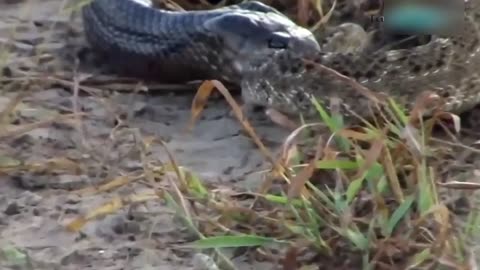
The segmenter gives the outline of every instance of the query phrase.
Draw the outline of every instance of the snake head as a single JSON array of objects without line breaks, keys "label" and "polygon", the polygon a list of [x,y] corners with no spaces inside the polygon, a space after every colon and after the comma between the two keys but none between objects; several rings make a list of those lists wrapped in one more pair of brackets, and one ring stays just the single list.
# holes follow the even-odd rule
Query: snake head
[{"label": "snake head", "polygon": [[305,56],[312,54],[319,51],[320,47],[313,35],[308,29],[299,26],[285,16],[278,12],[262,12],[249,10],[237,9],[207,20],[204,25],[210,34],[221,39],[224,45],[224,55],[232,60],[237,71],[241,74],[253,59],[264,59],[280,51],[288,51],[296,55]]}]

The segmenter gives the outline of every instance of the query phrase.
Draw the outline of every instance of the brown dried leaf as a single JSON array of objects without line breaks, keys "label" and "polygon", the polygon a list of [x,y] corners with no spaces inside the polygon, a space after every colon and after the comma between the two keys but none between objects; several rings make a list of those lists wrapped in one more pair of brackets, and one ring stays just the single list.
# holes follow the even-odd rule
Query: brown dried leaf
[{"label": "brown dried leaf", "polygon": [[100,217],[114,213],[126,205],[132,203],[139,203],[148,201],[158,199],[157,194],[147,193],[133,195],[123,198],[117,197],[88,213],[80,217],[75,219],[67,224],[66,227],[69,231],[76,232],[80,230],[87,222],[96,218]]},{"label": "brown dried leaf", "polygon": [[424,146],[420,143],[421,137],[418,129],[414,127],[411,123],[408,123],[401,131],[401,137],[405,140],[406,146],[413,152],[411,153],[415,154],[419,159],[425,152]]},{"label": "brown dried leaf", "polygon": [[372,134],[364,133],[360,132],[349,129],[343,129],[338,132],[339,135],[344,137],[348,139],[352,139],[360,141],[368,142],[373,140],[375,137],[376,136]]},{"label": "brown dried leaf", "polygon": [[307,26],[309,18],[309,5],[310,1],[308,0],[298,0],[297,3],[297,23],[302,26]]},{"label": "brown dried leaf", "polygon": [[436,244],[432,250],[433,252],[437,254],[437,257],[441,257],[444,251],[445,245],[447,244],[450,228],[449,229],[450,219],[450,212],[448,209],[445,205],[439,205],[437,211],[434,211],[433,214],[434,218],[439,226],[439,228],[438,232],[436,236]]},{"label": "brown dried leaf", "polygon": [[377,161],[381,154],[383,149],[384,149],[384,140],[380,139],[376,139],[372,144],[369,149],[365,154],[365,162],[354,177],[353,179],[357,179],[361,177],[366,171],[370,169],[373,164]]},{"label": "brown dried leaf", "polygon": [[245,130],[253,140],[259,148],[261,152],[268,160],[273,166],[273,171],[274,175],[282,175],[286,170],[282,165],[275,160],[270,152],[264,145],[259,138],[253,128],[245,117],[243,112],[241,108],[237,103],[228,90],[220,81],[216,80],[210,80],[204,82],[200,87],[198,92],[194,99],[194,103],[192,106],[192,121],[197,118],[203,107],[208,97],[215,88],[222,94],[232,109],[236,117],[240,122]]},{"label": "brown dried leaf", "polygon": [[440,119],[447,119],[452,121],[453,122],[453,126],[455,133],[459,133],[461,129],[461,119],[458,115],[448,112],[440,112],[434,115],[436,116],[433,117]]},{"label": "brown dried leaf", "polygon": [[36,122],[35,123],[27,124],[20,126],[11,127],[11,129],[9,130],[0,132],[0,140],[16,137],[21,135],[32,130],[50,125],[56,122],[65,122],[69,120],[73,119],[77,117],[86,115],[85,113],[81,113],[77,115],[74,114],[62,115],[45,120]]},{"label": "brown dried leaf", "polygon": [[189,127],[187,129],[192,130],[196,120],[198,119],[198,117],[203,110],[208,101],[208,99],[212,93],[215,88],[214,84],[210,81],[204,81],[200,86],[192,102],[192,108],[191,106],[192,115]]},{"label": "brown dried leaf", "polygon": [[267,109],[266,112],[267,116],[276,124],[282,127],[292,130],[296,129],[298,126],[295,122],[290,119],[285,115],[278,111],[270,108],[271,109]]},{"label": "brown dried leaf", "polygon": [[384,168],[385,168],[385,172],[388,176],[389,183],[392,190],[398,203],[402,203],[404,200],[403,192],[401,187],[400,185],[400,181],[396,172],[396,169],[394,165],[390,151],[386,148],[385,148],[382,154],[381,162]]},{"label": "brown dried leaf", "polygon": [[289,135],[285,140],[282,145],[280,153],[280,158],[279,158],[282,165],[287,166],[288,166],[290,160],[297,149],[296,144],[296,139],[305,128],[316,126],[321,124],[305,124],[301,126],[292,131]]},{"label": "brown dried leaf", "polygon": [[123,203],[121,199],[122,198],[116,197],[109,202],[97,208],[83,216],[75,219],[66,225],[66,228],[70,231],[74,232],[78,232],[88,221],[100,216],[104,216],[115,212],[122,207],[123,207]]},{"label": "brown dried leaf", "polygon": [[98,187],[89,187],[75,191],[75,193],[83,195],[91,195],[97,193],[103,192],[107,192],[118,187],[123,186],[135,180],[143,178],[143,174],[142,176],[133,177],[127,176],[121,176],[117,177],[110,181]]},{"label": "brown dried leaf", "polygon": [[321,6],[322,1],[321,0],[317,0],[316,8],[319,13],[321,17],[321,18],[311,29],[312,32],[314,32],[322,25],[328,22],[334,11],[337,3],[337,0],[334,0],[334,1],[331,8],[330,9],[324,16],[323,11],[323,10]]},{"label": "brown dried leaf", "polygon": [[287,251],[283,260],[282,265],[282,269],[285,270],[294,270],[298,269],[297,266],[297,248],[295,247],[290,247]]},{"label": "brown dried leaf", "polygon": [[317,161],[321,158],[323,151],[323,145],[324,147],[323,138],[319,137],[316,148],[316,152],[314,157],[305,168],[302,169],[296,176],[291,179],[291,183],[287,195],[288,199],[291,199],[300,195],[305,186],[305,184],[312,176],[316,166]]},{"label": "brown dried leaf", "polygon": [[21,102],[31,91],[23,91],[19,93],[18,93],[15,98],[11,99],[10,101],[4,109],[4,110],[0,112],[0,124],[4,124],[7,123],[8,119],[8,117],[6,116],[10,115]]},{"label": "brown dried leaf", "polygon": [[33,171],[37,170],[42,170],[53,171],[58,170],[70,172],[76,174],[80,173],[81,169],[80,164],[67,158],[58,157],[60,158],[55,158],[49,159],[45,161],[39,162],[26,163],[24,167],[28,169]]},{"label": "brown dried leaf", "polygon": [[441,100],[441,99],[435,92],[429,91],[425,91],[418,95],[416,99],[413,107],[410,113],[409,119],[409,123],[414,124],[418,122],[422,117],[426,111],[429,111],[436,107],[440,104]]}]

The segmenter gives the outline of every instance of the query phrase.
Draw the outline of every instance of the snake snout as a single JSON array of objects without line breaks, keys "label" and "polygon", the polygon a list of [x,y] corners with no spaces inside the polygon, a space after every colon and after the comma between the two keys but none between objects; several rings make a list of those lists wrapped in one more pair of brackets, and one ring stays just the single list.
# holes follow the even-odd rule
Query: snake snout
[{"label": "snake snout", "polygon": [[290,31],[291,38],[291,42],[289,50],[299,55],[305,56],[312,55],[320,51],[320,46],[318,42],[313,35],[309,30],[302,27],[296,27]]}]

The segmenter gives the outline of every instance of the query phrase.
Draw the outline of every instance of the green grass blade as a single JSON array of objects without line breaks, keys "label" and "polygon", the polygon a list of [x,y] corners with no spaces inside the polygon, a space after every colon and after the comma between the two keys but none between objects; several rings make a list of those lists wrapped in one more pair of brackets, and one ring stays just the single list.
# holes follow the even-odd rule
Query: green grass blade
[{"label": "green grass blade", "polygon": [[403,203],[394,211],[392,215],[388,221],[386,229],[383,233],[386,237],[390,236],[393,231],[395,227],[404,216],[411,207],[414,201],[414,196],[411,195],[406,197]]},{"label": "green grass blade", "polygon": [[291,204],[295,206],[296,207],[302,207],[305,205],[304,204],[308,207],[312,206],[311,205],[311,203],[307,201],[304,201],[300,199],[293,199],[289,201],[289,200],[286,196],[276,195],[266,194],[268,195],[264,195],[264,198],[268,201],[278,204],[285,205]]},{"label": "green grass blade", "polygon": [[187,184],[191,193],[198,198],[204,199],[208,198],[209,193],[207,189],[205,187],[200,179],[195,175],[189,172],[186,172],[186,176],[185,178],[187,182]]},{"label": "green grass blade", "polygon": [[362,164],[356,161],[340,160],[320,160],[316,162],[316,168],[321,169],[338,169],[351,170],[358,169]]},{"label": "green grass blade", "polygon": [[368,239],[360,232],[357,230],[347,229],[345,235],[357,248],[361,250],[365,250],[368,249],[369,243]]},{"label": "green grass blade", "polygon": [[256,246],[261,246],[274,243],[278,243],[282,242],[272,238],[264,237],[249,235],[239,235],[235,236],[221,236],[209,237],[195,241],[188,246],[200,249],[217,248],[247,247]]},{"label": "green grass blade", "polygon": [[[336,132],[339,130],[344,126],[343,119],[339,116],[331,116],[326,112],[321,104],[314,98],[312,98],[311,102],[312,102],[319,113],[322,120],[334,134]],[[344,138],[340,137],[334,137],[335,140],[338,144],[340,148],[341,149],[345,151],[349,149],[351,145],[350,141]]]},{"label": "green grass blade", "polygon": [[362,177],[351,182],[349,185],[347,189],[346,196],[347,196],[346,203],[349,204],[350,204],[353,199],[358,193],[362,185],[365,178],[363,177]]}]

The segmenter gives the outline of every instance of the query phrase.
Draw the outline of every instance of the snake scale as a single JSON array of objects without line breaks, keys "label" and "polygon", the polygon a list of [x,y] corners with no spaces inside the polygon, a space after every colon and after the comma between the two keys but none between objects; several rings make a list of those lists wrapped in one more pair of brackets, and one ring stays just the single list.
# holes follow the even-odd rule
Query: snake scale
[{"label": "snake scale", "polygon": [[445,109],[457,113],[471,109],[480,102],[480,0],[469,0],[465,2],[465,18],[463,26],[455,35],[448,37],[434,37],[427,44],[406,49],[348,52],[325,52],[307,29],[298,26],[275,9],[255,1],[212,10],[179,12],[154,9],[150,3],[131,0],[94,0],[83,9],[83,21],[87,39],[94,48],[110,56],[113,66],[127,70],[133,74],[157,76],[164,80],[216,79],[234,82],[241,86],[243,99],[246,104],[266,106],[288,114],[298,114],[311,115],[317,113],[311,102],[312,96],[326,103],[330,97],[340,98],[344,112],[351,111],[362,117],[369,117],[370,100],[354,87],[330,72],[314,68],[303,59],[310,59],[353,79],[374,92],[386,94],[408,108],[422,91],[431,90],[446,99]]}]

